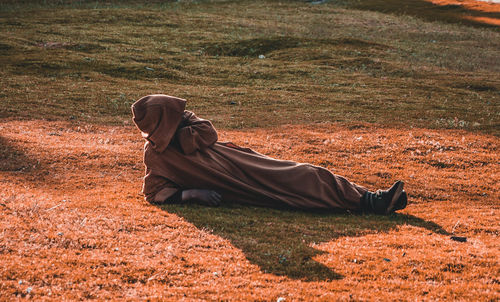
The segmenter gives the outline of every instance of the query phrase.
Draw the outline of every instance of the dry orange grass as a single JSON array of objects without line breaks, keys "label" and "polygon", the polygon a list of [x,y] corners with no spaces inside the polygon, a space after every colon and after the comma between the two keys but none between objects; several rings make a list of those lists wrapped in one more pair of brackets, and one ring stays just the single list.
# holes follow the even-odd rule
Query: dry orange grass
[{"label": "dry orange grass", "polygon": [[[499,300],[499,171],[499,28],[466,17],[499,19],[499,13],[460,5],[437,5],[421,0],[378,0],[364,1],[336,0],[317,5],[302,1],[153,1],[7,0],[0,3],[0,241],[0,301],[28,297],[38,300],[114,299],[215,300],[383,300]],[[130,104],[137,98],[150,93],[167,93],[190,99],[189,108],[214,122],[223,138],[275,157],[322,165],[370,189],[385,188],[397,179],[405,180],[411,203],[402,213],[388,217],[279,210],[236,205],[229,201],[219,209],[187,205],[151,206],[139,194],[143,175],[141,138],[130,122]],[[468,242],[452,241],[451,235],[466,237]]]},{"label": "dry orange grass", "polygon": [[494,28],[500,26],[500,4],[498,3],[477,0],[407,0],[403,2],[396,0],[377,0],[365,1],[341,0],[340,3],[345,3],[352,7],[352,6],[363,9],[414,16],[432,21],[466,24],[478,27],[490,27]]},{"label": "dry orange grass", "polygon": [[[262,210],[277,217],[262,216],[253,230],[261,233],[245,235],[236,231],[229,235],[216,227],[217,212],[237,215],[261,211],[251,207],[233,207],[229,205],[219,209],[173,206],[162,208],[146,204],[139,194],[142,174],[142,138],[132,126],[98,126],[82,123],[3,120],[0,124],[1,135],[0,198],[0,281],[1,301],[27,296],[36,299],[100,299],[275,300],[282,296],[286,301],[309,300],[496,300],[500,298],[498,225],[500,192],[498,185],[500,168],[499,141],[497,137],[455,130],[400,129],[356,124],[319,124],[240,131],[221,131],[222,139],[248,146],[271,156],[322,165],[372,189],[388,186],[395,179],[406,180],[411,205],[401,214],[385,218],[339,214],[326,215],[272,210]],[[256,241],[268,228],[278,233],[269,235],[269,243],[300,239],[306,247],[318,252],[309,260],[335,273],[330,279],[315,271],[303,271],[300,278],[279,271],[279,266],[288,264],[282,258],[301,252],[290,246],[290,255],[281,255],[270,267],[260,263],[280,245],[270,246],[256,257],[249,246],[239,242],[250,237]],[[204,221],[213,228],[199,227],[192,210],[209,214]],[[276,230],[292,226],[294,219],[300,227],[286,235]],[[465,243],[451,241],[451,235],[468,237]],[[301,263],[289,263],[298,269],[311,267]]]},{"label": "dry orange grass", "polygon": [[427,0],[430,2],[435,4],[444,6],[447,5],[455,5],[462,6],[468,9],[478,11],[490,13],[500,13],[500,6],[498,3],[485,1],[465,0]]},{"label": "dry orange grass", "polygon": [[475,12],[475,11],[479,12],[492,14],[492,17],[482,16],[477,16],[465,15],[464,18],[470,20],[480,23],[492,25],[496,26],[500,26],[500,19],[497,14],[500,13],[500,4],[498,3],[482,1],[466,0],[428,0],[432,3],[442,6],[461,6],[470,11]]}]

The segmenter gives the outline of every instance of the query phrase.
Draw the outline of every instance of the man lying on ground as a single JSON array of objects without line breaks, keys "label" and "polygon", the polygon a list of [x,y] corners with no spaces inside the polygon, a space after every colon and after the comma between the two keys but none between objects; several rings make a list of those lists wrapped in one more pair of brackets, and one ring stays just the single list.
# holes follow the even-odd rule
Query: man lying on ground
[{"label": "man lying on ground", "polygon": [[192,112],[185,110],[186,100],[166,95],[150,95],[140,99],[132,105],[133,120],[147,142],[144,147],[144,162],[146,166],[143,189],[147,201],[158,204],[167,203],[196,202],[211,206],[218,206],[222,200],[269,207],[289,206],[302,209],[320,209],[343,210],[381,214],[390,214],[407,206],[407,195],[403,188],[403,181],[397,181],[390,189],[373,192],[325,169],[314,165],[274,159],[247,148],[243,148],[228,142],[218,142],[217,132],[210,121],[199,118]]}]

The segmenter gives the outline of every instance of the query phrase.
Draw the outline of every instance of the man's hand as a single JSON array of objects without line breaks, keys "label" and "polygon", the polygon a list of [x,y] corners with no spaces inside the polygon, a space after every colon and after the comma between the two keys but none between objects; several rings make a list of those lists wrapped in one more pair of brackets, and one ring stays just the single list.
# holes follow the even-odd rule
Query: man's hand
[{"label": "man's hand", "polygon": [[192,201],[199,202],[202,204],[210,206],[219,206],[221,201],[222,201],[222,198],[220,194],[216,192],[211,190],[197,189],[191,189],[187,190],[182,191],[182,201]]}]

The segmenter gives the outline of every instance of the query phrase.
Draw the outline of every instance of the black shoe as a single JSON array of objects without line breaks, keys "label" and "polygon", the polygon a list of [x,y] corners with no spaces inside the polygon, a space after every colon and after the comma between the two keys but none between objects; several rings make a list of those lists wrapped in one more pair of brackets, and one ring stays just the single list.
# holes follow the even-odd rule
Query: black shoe
[{"label": "black shoe", "polygon": [[392,213],[398,210],[404,209],[407,204],[407,194],[403,189],[404,183],[401,181],[397,181],[390,189],[386,190],[379,190],[374,193],[370,192],[365,193],[362,200],[363,207],[366,211],[377,214],[383,215],[387,215]]},{"label": "black shoe", "polygon": [[393,209],[387,209],[391,212],[390,213],[406,208],[408,202],[407,198],[407,194],[405,190],[403,190],[401,195],[395,205]]}]

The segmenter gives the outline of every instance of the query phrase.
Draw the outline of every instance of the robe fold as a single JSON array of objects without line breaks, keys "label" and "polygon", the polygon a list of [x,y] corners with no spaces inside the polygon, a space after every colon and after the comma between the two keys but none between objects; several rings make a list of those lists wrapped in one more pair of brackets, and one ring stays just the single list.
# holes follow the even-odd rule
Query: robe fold
[{"label": "robe fold", "polygon": [[191,189],[207,189],[216,191],[222,195],[223,200],[269,207],[288,206],[305,209],[332,209],[359,210],[361,206],[361,198],[367,189],[350,182],[342,176],[335,175],[327,169],[309,164],[299,163],[291,161],[274,159],[247,148],[242,148],[231,143],[218,142],[217,132],[210,121],[199,118],[192,112],[184,110],[186,101],[175,97],[163,95],[151,95],[142,98],[132,105],[133,119],[146,141],[144,148],[144,163],[146,167],[146,174],[144,178],[143,191],[147,201],[154,203],[163,202],[180,190]]}]

